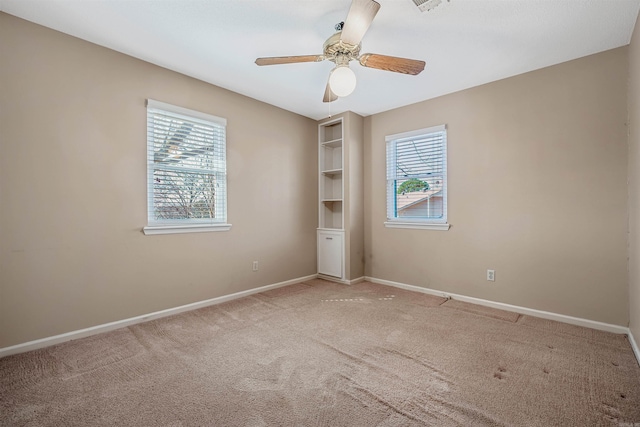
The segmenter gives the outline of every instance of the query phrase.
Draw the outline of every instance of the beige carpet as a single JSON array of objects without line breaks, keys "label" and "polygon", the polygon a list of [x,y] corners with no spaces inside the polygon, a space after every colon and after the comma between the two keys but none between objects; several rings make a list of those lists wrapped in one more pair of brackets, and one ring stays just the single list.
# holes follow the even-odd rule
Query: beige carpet
[{"label": "beige carpet", "polygon": [[369,283],[348,286],[315,280],[230,302],[19,355],[0,359],[0,424],[4,426],[344,426],[627,426],[640,425],[640,368],[625,337]]}]

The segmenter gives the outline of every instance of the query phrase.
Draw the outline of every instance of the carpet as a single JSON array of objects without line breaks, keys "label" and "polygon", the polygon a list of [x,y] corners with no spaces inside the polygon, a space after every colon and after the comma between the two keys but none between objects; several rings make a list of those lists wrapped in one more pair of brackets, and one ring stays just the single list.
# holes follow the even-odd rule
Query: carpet
[{"label": "carpet", "polygon": [[625,336],[510,313],[366,282],[348,286],[317,279],[213,306],[18,355],[0,358],[0,426],[383,426],[632,426],[640,421],[640,369]]}]

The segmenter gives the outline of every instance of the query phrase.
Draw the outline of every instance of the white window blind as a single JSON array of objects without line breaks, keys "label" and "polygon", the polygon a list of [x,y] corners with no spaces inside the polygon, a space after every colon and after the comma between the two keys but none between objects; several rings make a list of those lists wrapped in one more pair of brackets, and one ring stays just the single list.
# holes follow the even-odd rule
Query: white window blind
[{"label": "white window blind", "polygon": [[440,224],[447,224],[447,140],[446,125],[433,127],[394,135],[386,136],[387,164],[387,222],[414,222]]},{"label": "white window blind", "polygon": [[221,118],[148,99],[147,108],[148,207],[148,219],[149,227],[173,225],[185,226],[209,224],[214,225],[226,224],[226,120]]}]

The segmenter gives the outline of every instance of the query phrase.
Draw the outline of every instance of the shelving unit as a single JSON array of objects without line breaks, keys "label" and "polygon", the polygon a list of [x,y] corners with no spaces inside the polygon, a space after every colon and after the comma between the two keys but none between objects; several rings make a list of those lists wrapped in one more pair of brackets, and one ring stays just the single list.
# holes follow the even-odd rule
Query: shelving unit
[{"label": "shelving unit", "polygon": [[364,139],[363,135],[364,118],[352,112],[345,112],[333,118],[320,122],[318,138],[319,160],[318,178],[319,184],[319,219],[317,236],[318,242],[318,272],[320,276],[343,283],[351,283],[364,277],[364,162]]},{"label": "shelving unit", "polygon": [[344,184],[343,175],[343,120],[341,118],[319,124],[319,217],[318,240],[318,273],[336,278],[343,278],[344,272],[343,254],[344,250],[344,238],[343,228],[344,224],[343,207]]},{"label": "shelving unit", "polygon": [[319,229],[342,229],[344,224],[343,219],[343,196],[344,192],[343,169],[343,123],[341,118],[328,122],[324,123],[319,126],[319,169],[320,173],[319,182],[320,207],[319,216]]}]

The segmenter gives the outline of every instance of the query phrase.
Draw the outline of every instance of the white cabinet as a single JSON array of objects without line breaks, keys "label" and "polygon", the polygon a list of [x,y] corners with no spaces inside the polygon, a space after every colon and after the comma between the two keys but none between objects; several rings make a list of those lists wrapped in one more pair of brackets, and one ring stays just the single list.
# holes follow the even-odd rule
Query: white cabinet
[{"label": "white cabinet", "polygon": [[318,272],[322,274],[339,278],[343,278],[343,232],[339,231],[324,231],[318,230]]}]

